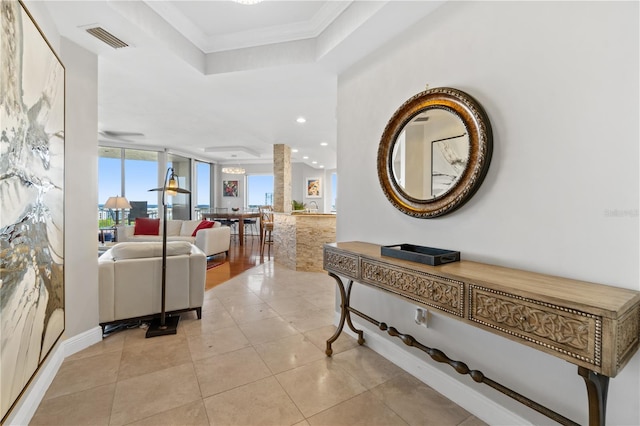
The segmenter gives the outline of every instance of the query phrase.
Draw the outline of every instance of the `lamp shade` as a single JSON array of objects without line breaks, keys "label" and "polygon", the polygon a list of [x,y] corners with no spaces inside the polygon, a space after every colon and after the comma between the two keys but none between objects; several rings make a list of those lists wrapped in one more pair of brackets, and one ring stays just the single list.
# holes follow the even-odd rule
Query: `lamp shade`
[{"label": "lamp shade", "polygon": [[131,209],[131,205],[125,197],[115,196],[113,197],[109,197],[105,203],[103,208],[112,209]]},{"label": "lamp shade", "polygon": [[184,194],[191,194],[190,191],[179,187],[178,182],[178,178],[174,171],[172,167],[167,168],[167,173],[165,177],[164,186],[162,187],[150,189],[149,191],[155,191],[162,192],[162,205],[165,205],[165,195],[175,196],[179,193]]},{"label": "lamp shade", "polygon": [[172,175],[169,180],[167,184],[166,190],[166,194],[170,196],[177,196],[178,182],[175,176],[173,175]]}]

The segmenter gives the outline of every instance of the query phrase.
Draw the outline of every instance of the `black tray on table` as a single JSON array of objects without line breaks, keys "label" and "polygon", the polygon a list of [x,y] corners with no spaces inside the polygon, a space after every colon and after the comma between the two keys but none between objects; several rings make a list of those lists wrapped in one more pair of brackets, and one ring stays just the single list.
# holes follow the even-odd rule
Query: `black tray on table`
[{"label": "black tray on table", "polygon": [[395,245],[381,246],[381,255],[425,264],[433,266],[454,262],[460,260],[460,252],[450,250],[407,244],[399,244]]}]

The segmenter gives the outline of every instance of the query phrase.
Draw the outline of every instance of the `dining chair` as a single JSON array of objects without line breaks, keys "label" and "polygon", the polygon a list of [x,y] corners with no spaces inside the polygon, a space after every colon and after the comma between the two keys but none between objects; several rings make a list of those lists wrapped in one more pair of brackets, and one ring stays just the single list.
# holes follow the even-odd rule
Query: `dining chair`
[{"label": "dining chair", "polygon": [[271,206],[264,206],[260,208],[260,217],[261,239],[261,245],[260,254],[262,258],[264,255],[264,251],[265,245],[269,244],[268,252],[268,256],[270,259],[270,252],[271,246],[273,242],[272,234],[274,227],[273,211]]},{"label": "dining chair", "polygon": [[[233,231],[237,222],[237,220],[233,220],[227,217],[214,217],[213,221],[217,221],[219,222],[224,226],[229,226],[231,229]],[[225,207],[215,207],[215,212],[213,213],[219,213],[226,214],[229,212],[229,208]]]},{"label": "dining chair", "polygon": [[[244,218],[243,221],[245,240],[248,234],[252,236],[258,235],[258,225],[257,227],[258,218],[254,217],[250,218]],[[249,209],[244,210],[251,213],[259,213],[258,209],[253,208]],[[248,228],[250,230],[250,234],[246,232]]]}]

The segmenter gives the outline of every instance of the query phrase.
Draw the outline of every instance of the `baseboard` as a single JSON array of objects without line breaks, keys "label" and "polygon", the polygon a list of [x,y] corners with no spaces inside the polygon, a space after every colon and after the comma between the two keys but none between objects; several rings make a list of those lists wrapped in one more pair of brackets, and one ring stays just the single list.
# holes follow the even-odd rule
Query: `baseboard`
[{"label": "baseboard", "polygon": [[65,358],[100,341],[102,337],[101,327],[96,327],[80,334],[59,342],[55,345],[45,362],[27,389],[23,394],[10,416],[6,420],[6,425],[25,425],[29,424],[44,396],[56,375]]},{"label": "baseboard", "polygon": [[[444,373],[423,359],[404,350],[389,339],[374,332],[368,332],[368,327],[355,319],[353,322],[356,328],[365,330],[365,342],[366,346],[420,380],[486,423],[493,425],[531,425],[531,422],[506,409],[470,387]],[[343,332],[357,339],[357,335],[345,326]],[[336,314],[336,325],[339,319],[339,314]]]},{"label": "baseboard", "polygon": [[75,336],[69,338],[64,341],[64,356],[67,357],[72,355],[102,340],[102,328],[99,326],[93,328]]}]

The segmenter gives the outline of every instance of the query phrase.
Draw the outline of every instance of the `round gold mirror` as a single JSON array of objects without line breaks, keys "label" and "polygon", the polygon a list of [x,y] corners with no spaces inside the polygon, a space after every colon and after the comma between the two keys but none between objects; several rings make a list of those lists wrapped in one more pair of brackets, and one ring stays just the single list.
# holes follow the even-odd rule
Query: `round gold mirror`
[{"label": "round gold mirror", "polygon": [[377,164],[378,174],[383,191],[393,205],[407,215],[423,218],[437,217],[451,212],[463,205],[477,190],[488,170],[492,152],[492,135],[490,123],[486,114],[478,102],[466,93],[453,88],[436,88],[422,92],[406,101],[392,116],[383,133],[379,146]]}]

